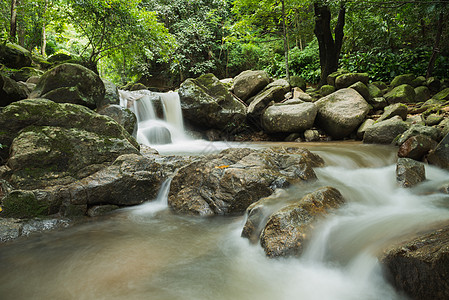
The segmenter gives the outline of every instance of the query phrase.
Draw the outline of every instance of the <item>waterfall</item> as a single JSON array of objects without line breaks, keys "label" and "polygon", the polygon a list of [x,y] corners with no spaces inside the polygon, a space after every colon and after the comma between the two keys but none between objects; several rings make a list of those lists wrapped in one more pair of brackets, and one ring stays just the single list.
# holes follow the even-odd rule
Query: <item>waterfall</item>
[{"label": "waterfall", "polygon": [[190,140],[185,133],[183,122],[180,102],[178,93],[174,92],[164,93],[155,93],[147,90],[131,91],[127,91],[119,90],[121,106],[128,108],[135,113],[138,122],[137,139],[138,142],[149,146],[169,144]]}]

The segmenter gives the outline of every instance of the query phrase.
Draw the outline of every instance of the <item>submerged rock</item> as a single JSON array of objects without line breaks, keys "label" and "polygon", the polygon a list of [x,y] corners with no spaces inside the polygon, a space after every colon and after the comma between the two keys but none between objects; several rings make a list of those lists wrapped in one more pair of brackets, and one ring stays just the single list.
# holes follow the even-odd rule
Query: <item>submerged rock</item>
[{"label": "submerged rock", "polygon": [[260,238],[261,244],[265,252],[268,257],[291,256],[297,256],[301,254],[304,248],[304,243],[308,240],[308,236],[311,232],[314,224],[318,218],[323,216],[333,209],[340,207],[345,201],[342,195],[337,189],[330,187],[325,187],[306,195],[298,202],[285,207],[270,216],[264,228]]},{"label": "submerged rock", "polygon": [[429,153],[430,150],[435,148],[437,144],[434,140],[427,136],[423,135],[417,135],[409,138],[400,146],[398,152],[398,156],[401,157],[409,158],[420,161],[424,158],[425,155]]},{"label": "submerged rock", "polygon": [[334,138],[339,139],[343,138],[355,131],[365,118],[369,111],[369,105],[359,93],[353,89],[349,88],[345,89],[342,89],[323,98],[322,98],[315,103],[318,109],[317,117],[316,121],[318,125]]},{"label": "submerged rock", "polygon": [[281,148],[276,150],[270,149],[263,150],[231,148],[218,154],[205,156],[180,169],[174,177],[172,181],[168,201],[170,207],[177,213],[206,216],[235,214],[244,212],[248,206],[262,198],[271,195],[275,189],[285,187],[292,183],[304,181],[315,180],[316,176],[312,168],[323,164],[322,159],[306,150],[299,148]]},{"label": "submerged rock", "polygon": [[438,229],[422,234],[415,238],[391,247],[386,250],[380,261],[387,279],[391,282],[394,287],[403,292],[412,299],[423,300],[449,299],[449,226],[447,225]]}]

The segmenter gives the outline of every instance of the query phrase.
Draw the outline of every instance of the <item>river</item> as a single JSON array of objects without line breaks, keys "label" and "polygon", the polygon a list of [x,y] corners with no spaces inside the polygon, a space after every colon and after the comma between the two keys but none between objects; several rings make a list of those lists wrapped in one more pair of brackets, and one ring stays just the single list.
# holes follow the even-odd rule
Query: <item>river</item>
[{"label": "river", "polygon": [[[449,181],[449,172],[426,166],[427,181],[413,189],[400,189],[395,182],[396,148],[376,145],[364,145],[357,143],[327,143],[322,144],[306,144],[307,148],[323,157],[328,166],[316,170],[319,181],[307,186],[294,186],[288,189],[288,196],[278,201],[285,202],[293,201],[317,187],[330,185],[340,190],[347,200],[347,204],[321,222],[315,229],[312,240],[300,258],[268,259],[259,245],[254,245],[240,236],[245,216],[203,218],[175,215],[167,207],[164,189],[156,200],[139,206],[121,210],[76,226],[43,234],[38,234],[0,245],[0,299],[150,299],[154,300],[197,299],[258,299],[306,299],[317,300],[404,299],[384,281],[377,257],[386,246],[440,221],[449,220],[448,196],[431,192]],[[256,147],[265,147],[269,144],[251,144]]]}]

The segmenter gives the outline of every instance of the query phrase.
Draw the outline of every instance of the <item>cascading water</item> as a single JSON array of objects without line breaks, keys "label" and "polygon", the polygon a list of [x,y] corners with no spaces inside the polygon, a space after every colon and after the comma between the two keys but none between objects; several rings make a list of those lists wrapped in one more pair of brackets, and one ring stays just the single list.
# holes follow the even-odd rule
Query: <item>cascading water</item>
[{"label": "cascading water", "polygon": [[135,113],[138,123],[137,135],[136,138],[139,143],[155,148],[162,154],[166,153],[189,154],[204,152],[215,152],[229,147],[229,143],[217,142],[210,142],[199,139],[193,139],[184,129],[183,119],[180,100],[177,92],[160,93],[152,92],[148,90],[128,91],[119,90],[121,106],[128,108]]},{"label": "cascading water", "polygon": [[449,220],[448,195],[434,193],[441,184],[449,182],[449,172],[426,166],[428,181],[412,189],[399,188],[395,182],[395,149],[373,145],[331,144],[310,149],[323,157],[329,166],[315,170],[319,180],[312,186],[294,186],[288,189],[284,199],[278,198],[286,204],[319,187],[330,185],[339,189],[347,200],[346,204],[317,225],[311,241],[300,258],[267,259],[260,245],[254,245],[240,236],[243,225],[243,217],[198,218],[176,215],[165,209],[169,182],[164,185],[156,202],[125,210],[93,222],[0,246],[0,295],[6,299],[137,299],[170,300],[210,299],[225,300],[234,299],[249,300],[294,299],[317,300],[368,300],[403,299],[383,278],[377,257],[384,247],[406,235],[424,229],[436,222]]}]

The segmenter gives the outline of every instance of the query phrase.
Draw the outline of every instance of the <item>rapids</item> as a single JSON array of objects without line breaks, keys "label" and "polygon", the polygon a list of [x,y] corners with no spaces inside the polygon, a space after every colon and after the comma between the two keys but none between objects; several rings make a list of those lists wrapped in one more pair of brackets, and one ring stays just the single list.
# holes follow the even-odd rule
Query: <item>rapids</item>
[{"label": "rapids", "polygon": [[[403,299],[383,279],[377,257],[384,247],[436,222],[449,219],[448,196],[431,192],[449,181],[449,173],[426,165],[427,181],[412,189],[401,189],[395,183],[395,162],[397,149],[385,146],[350,143],[328,143],[323,144],[306,144],[307,148],[323,157],[328,166],[316,170],[319,181],[311,185],[300,185],[289,188],[287,197],[278,200],[282,203],[293,201],[320,186],[331,185],[340,190],[347,200],[347,204],[325,219],[316,227],[312,240],[301,258],[267,259],[260,245],[253,245],[239,236],[245,220],[244,216],[204,218],[175,215],[167,208],[166,199],[170,181],[166,182],[155,201],[136,207],[120,210],[90,222],[58,231],[35,235],[0,245],[0,299],[150,299],[155,300],[196,299],[305,299],[318,300]],[[255,147],[265,147],[271,144],[251,144]]]}]

